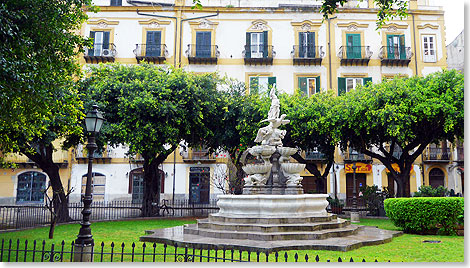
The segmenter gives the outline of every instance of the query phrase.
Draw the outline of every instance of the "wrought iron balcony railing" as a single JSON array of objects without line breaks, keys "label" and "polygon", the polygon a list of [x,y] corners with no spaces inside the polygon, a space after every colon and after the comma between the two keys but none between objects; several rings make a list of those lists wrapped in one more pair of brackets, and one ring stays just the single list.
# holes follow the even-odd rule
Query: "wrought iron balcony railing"
[{"label": "wrought iron balcony railing", "polygon": [[374,52],[370,51],[370,46],[341,46],[339,50],[337,55],[341,60],[341,64],[362,65],[367,65],[373,53]]},{"label": "wrought iron balcony railing", "polygon": [[92,63],[96,61],[97,62],[114,62],[115,57],[117,52],[116,53],[116,48],[114,44],[112,43],[101,44],[99,43],[95,43],[93,47],[88,48],[88,47],[85,48],[84,57],[87,63],[90,62]]},{"label": "wrought iron balcony railing", "polygon": [[140,63],[140,61],[144,60],[155,63],[159,63],[163,62],[168,55],[169,55],[166,44],[136,44],[136,48],[132,51],[136,56],[137,61]]},{"label": "wrought iron balcony railing", "polygon": [[387,66],[399,65],[403,66],[409,64],[413,55],[413,52],[411,51],[411,47],[404,47],[386,46],[382,46],[379,51],[379,55],[378,55],[381,60],[382,65],[389,65]]},{"label": "wrought iron balcony railing", "polygon": [[298,45],[294,45],[291,54],[293,56],[294,64],[320,64],[325,54],[322,49],[324,48],[321,46],[312,46]]},{"label": "wrought iron balcony railing", "polygon": [[208,153],[210,152],[206,149],[193,149],[188,152],[189,153],[183,154],[183,160],[186,161],[216,161],[215,155],[212,153]]},{"label": "wrought iron balcony railing", "polygon": [[305,160],[315,161],[319,161],[326,160],[326,155],[323,153],[316,151],[311,150],[307,150],[306,152],[305,150]]},{"label": "wrought iron balcony railing", "polygon": [[366,155],[362,153],[352,152],[344,152],[344,160],[347,161],[372,161],[372,159],[371,157]]},{"label": "wrought iron balcony railing", "polygon": [[451,159],[451,155],[450,148],[445,148],[447,149],[441,148],[431,147],[427,147],[423,152],[422,156],[424,161],[436,161],[449,162]]},{"label": "wrought iron balcony railing", "polygon": [[189,63],[216,63],[218,58],[220,55],[220,53],[217,45],[206,45],[192,44],[188,44],[188,48],[185,52],[185,53],[188,58]]},{"label": "wrought iron balcony railing", "polygon": [[256,63],[265,64],[272,64],[273,60],[273,57],[275,57],[276,53],[273,49],[273,45],[245,45],[244,48],[245,50],[242,51],[242,55],[245,61],[245,64],[258,64]]}]

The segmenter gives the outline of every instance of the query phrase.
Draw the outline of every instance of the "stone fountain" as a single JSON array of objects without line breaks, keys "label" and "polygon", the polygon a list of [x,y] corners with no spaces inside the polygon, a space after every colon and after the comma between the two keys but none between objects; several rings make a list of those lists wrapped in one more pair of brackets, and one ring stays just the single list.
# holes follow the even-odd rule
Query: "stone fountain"
[{"label": "stone fountain", "polygon": [[300,172],[304,170],[305,164],[291,162],[291,156],[296,153],[299,149],[283,146],[282,140],[287,132],[278,128],[290,122],[284,114],[280,115],[280,103],[273,88],[270,93],[272,102],[268,116],[263,122],[270,122],[267,126],[260,128],[255,141],[261,145],[248,148],[247,152],[259,159],[258,164],[248,164],[242,167],[247,175],[244,179],[243,195],[220,195],[217,205],[220,209],[218,213],[210,214],[208,218],[198,220],[197,224],[192,224],[170,228],[147,231],[148,235],[140,237],[140,241],[151,242],[161,242],[185,246],[201,248],[219,248],[245,250],[258,250],[266,252],[291,249],[317,249],[346,251],[366,245],[380,244],[388,241],[402,232],[382,230],[376,228],[350,224],[350,222],[326,211],[328,194],[304,194],[302,189]]}]

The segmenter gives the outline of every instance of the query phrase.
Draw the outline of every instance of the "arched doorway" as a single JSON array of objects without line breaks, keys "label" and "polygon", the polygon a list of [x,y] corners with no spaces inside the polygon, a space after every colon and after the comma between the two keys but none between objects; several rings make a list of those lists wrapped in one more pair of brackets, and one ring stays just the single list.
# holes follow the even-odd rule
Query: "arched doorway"
[{"label": "arched doorway", "polygon": [[[347,173],[346,176],[346,205],[348,206],[352,206],[353,195],[353,191],[354,183],[353,173]],[[364,206],[364,202],[362,198],[359,196],[360,188],[361,187],[366,185],[366,174],[362,173],[356,173],[356,194],[357,206]]]},{"label": "arched doorway", "polygon": [[433,168],[429,173],[429,184],[434,188],[438,187],[439,186],[445,186],[445,175],[443,171],[441,169],[437,168]]},{"label": "arched doorway", "polygon": [[[100,173],[94,172],[92,174],[91,192],[93,196],[93,201],[104,201],[105,199],[106,176]],[[83,196],[85,193],[86,186],[87,174],[83,174],[82,178],[81,192]]]},{"label": "arched doorway", "polygon": [[18,203],[29,202],[33,202],[40,203],[44,202],[44,191],[46,188],[46,174],[34,171],[28,171],[18,175],[17,190],[16,202]]},{"label": "arched doorway", "polygon": [[[145,184],[144,183],[144,177],[143,168],[139,168],[132,170],[129,175],[129,184],[128,193],[132,195],[132,203],[142,203],[143,199],[144,189]],[[164,193],[164,181],[165,177],[163,171],[159,169],[158,171],[159,173],[161,186],[160,187],[160,193]]]}]

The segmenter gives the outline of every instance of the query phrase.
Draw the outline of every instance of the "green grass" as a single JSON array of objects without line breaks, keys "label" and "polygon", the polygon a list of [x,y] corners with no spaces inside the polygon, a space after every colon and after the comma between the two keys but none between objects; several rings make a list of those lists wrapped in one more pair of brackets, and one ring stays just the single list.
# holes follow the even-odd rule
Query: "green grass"
[{"label": "green grass", "polygon": [[[294,261],[295,252],[299,255],[299,261],[303,261],[306,253],[309,257],[309,261],[313,261],[317,254],[322,262],[329,260],[336,262],[340,256],[342,260],[347,261],[352,257],[356,262],[364,259],[368,262],[376,260],[380,262],[464,262],[464,238],[457,236],[437,236],[404,234],[393,239],[392,242],[375,246],[368,246],[346,252],[319,250],[308,250],[288,251],[289,261]],[[105,242],[105,252],[109,252],[111,242],[116,243],[115,252],[121,252],[121,244],[126,243],[125,252],[130,253],[132,249],[131,244],[135,243],[135,252],[142,253],[142,244],[139,240],[146,230],[176,226],[188,223],[195,223],[195,220],[189,219],[174,220],[166,219],[153,219],[151,220],[143,220],[100,222],[92,223],[92,234],[98,247],[95,247],[95,252],[99,252],[101,248],[99,246],[100,242]],[[1,233],[0,240],[5,239],[5,246],[10,239],[14,240],[12,248],[16,248],[16,240],[20,239],[20,249],[24,247],[24,242],[27,238],[31,246],[32,240],[42,241],[46,240],[46,249],[50,249],[50,245],[54,242],[56,251],[63,239],[66,241],[66,251],[70,251],[70,242],[76,239],[80,225],[76,224],[57,225],[53,240],[48,239],[48,227],[15,232]],[[361,219],[360,225],[376,226],[382,229],[399,230],[390,220],[378,219]],[[435,244],[423,243],[424,240],[440,240],[442,243]],[[154,251],[151,244],[147,243],[146,252]],[[157,252],[164,252],[163,246],[157,245]],[[174,253],[174,247],[167,247],[167,252]],[[278,258],[283,260],[285,251],[281,251]],[[256,253],[251,253],[250,260],[256,260]],[[269,254],[269,261],[275,261],[274,254]],[[131,261],[131,256],[125,256],[123,261]],[[265,255],[261,252],[260,260],[265,261]],[[163,261],[163,256],[157,256],[157,261]],[[178,253],[183,254],[185,249],[179,248]],[[246,251],[243,255],[243,259],[248,260]],[[135,261],[141,261],[142,256],[137,256]],[[152,257],[146,257],[145,261],[152,261]],[[2,261],[7,261],[5,252]],[[115,257],[114,261],[120,261],[120,257]],[[20,253],[19,257],[21,261],[24,255]],[[207,251],[203,251],[202,255],[207,256]],[[106,256],[105,260],[110,261],[110,256]],[[218,251],[218,257],[222,256],[222,252]],[[11,260],[15,260],[13,251]],[[238,251],[234,255],[238,260]],[[211,251],[211,257],[216,253]],[[208,261],[204,257],[201,261]],[[195,254],[200,254],[198,249]],[[195,261],[200,261],[198,256]],[[227,252],[227,258],[231,253]],[[171,261],[175,257],[169,257]],[[189,254],[193,253],[190,249]],[[67,254],[64,259],[67,260]]]}]

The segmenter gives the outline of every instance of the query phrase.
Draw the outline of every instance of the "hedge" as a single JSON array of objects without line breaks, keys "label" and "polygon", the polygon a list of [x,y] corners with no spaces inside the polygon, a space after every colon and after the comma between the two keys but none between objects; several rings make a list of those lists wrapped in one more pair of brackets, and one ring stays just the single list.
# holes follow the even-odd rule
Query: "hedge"
[{"label": "hedge", "polygon": [[458,216],[464,214],[464,197],[414,197],[412,198],[389,198],[384,201],[384,206],[386,214],[395,226],[403,228],[404,232],[409,233],[428,234],[432,233],[447,234],[455,234],[455,227],[458,221]]}]

